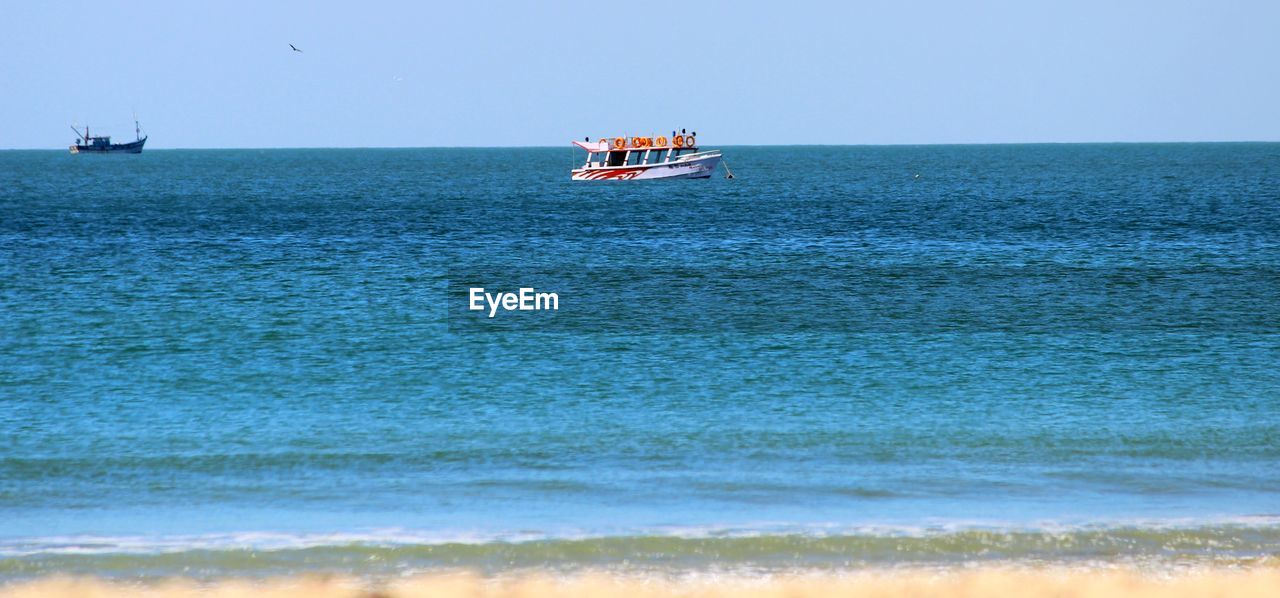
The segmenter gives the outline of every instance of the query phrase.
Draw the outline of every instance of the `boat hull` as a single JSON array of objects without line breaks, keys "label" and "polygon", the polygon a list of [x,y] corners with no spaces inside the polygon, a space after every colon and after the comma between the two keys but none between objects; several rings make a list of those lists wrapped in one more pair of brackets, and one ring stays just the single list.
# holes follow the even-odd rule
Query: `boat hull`
[{"label": "boat hull", "polygon": [[596,181],[670,179],[679,178],[709,178],[717,168],[722,158],[718,154],[685,161],[680,161],[646,165],[610,166],[573,169],[571,176],[572,180]]},{"label": "boat hull", "polygon": [[97,145],[91,145],[77,144],[70,147],[70,152],[74,154],[83,153],[121,153],[140,154],[147,139],[148,138],[144,137],[134,142],[119,144]]}]

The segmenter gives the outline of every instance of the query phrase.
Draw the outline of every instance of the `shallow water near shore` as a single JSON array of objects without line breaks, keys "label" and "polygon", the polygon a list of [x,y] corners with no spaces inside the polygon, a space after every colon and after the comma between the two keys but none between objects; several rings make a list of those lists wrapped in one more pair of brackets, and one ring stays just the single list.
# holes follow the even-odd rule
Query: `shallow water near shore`
[{"label": "shallow water near shore", "polygon": [[[511,149],[150,151],[138,156],[71,156],[61,152],[0,152],[0,579],[23,579],[57,572],[118,577],[264,577],[320,570],[375,577],[462,567],[492,573],[523,568],[697,570],[720,565],[766,571],[980,563],[1250,563],[1280,550],[1280,143],[990,146],[725,148],[737,178],[621,184],[570,183],[571,149]],[[466,309],[472,286],[504,291],[526,286],[560,293],[559,310],[486,315]]]}]

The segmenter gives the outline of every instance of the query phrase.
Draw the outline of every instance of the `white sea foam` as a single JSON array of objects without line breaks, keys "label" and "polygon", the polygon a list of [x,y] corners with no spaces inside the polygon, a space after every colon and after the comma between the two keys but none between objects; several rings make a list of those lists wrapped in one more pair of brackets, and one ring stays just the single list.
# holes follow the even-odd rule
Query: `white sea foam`
[{"label": "white sea foam", "polygon": [[528,530],[499,531],[414,529],[390,527],[324,533],[259,530],[196,534],[74,535],[28,536],[0,540],[0,557],[8,558],[45,555],[159,554],[195,551],[278,551],[357,546],[380,547],[505,544],[561,541],[565,542],[652,537],[691,540],[741,539],[776,536],[796,536],[814,538],[862,537],[869,538],[923,538],[977,532],[1000,534],[1040,534],[1058,536],[1074,534],[1134,531],[1165,532],[1220,530],[1227,533],[1254,530],[1280,531],[1280,514],[1198,518],[1122,519],[1094,522],[1039,521],[1027,523],[975,520],[936,520],[910,525],[817,523],[800,525],[783,522],[759,522],[735,525],[656,526],[605,531],[577,529],[550,531]]}]

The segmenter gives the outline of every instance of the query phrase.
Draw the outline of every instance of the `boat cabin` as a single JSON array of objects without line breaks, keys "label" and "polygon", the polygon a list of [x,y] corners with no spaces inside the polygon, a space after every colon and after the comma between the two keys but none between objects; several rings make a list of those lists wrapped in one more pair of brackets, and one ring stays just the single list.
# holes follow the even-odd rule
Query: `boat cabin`
[{"label": "boat cabin", "polygon": [[627,148],[629,149],[589,152],[586,167],[623,166],[650,165],[673,161],[683,155],[696,153],[696,148]]},{"label": "boat cabin", "polygon": [[583,142],[575,141],[574,144],[587,151],[587,161],[583,168],[617,167],[653,165],[677,161],[680,157],[698,153],[695,136],[689,135],[674,135],[670,140],[663,136],[655,137],[630,137],[602,138],[595,142]]}]

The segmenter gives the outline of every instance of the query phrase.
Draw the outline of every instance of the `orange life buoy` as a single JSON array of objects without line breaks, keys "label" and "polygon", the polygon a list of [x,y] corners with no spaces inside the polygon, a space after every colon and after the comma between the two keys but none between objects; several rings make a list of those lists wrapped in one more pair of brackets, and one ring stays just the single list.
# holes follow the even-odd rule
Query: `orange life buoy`
[{"label": "orange life buoy", "polygon": [[684,137],[677,135],[672,138],[674,146],[678,148],[683,147],[684,143]]},{"label": "orange life buoy", "polygon": [[685,146],[691,148],[695,147],[695,140],[694,136],[690,135],[685,138]]},{"label": "orange life buoy", "polygon": [[614,144],[615,149],[624,149],[626,141],[625,138],[619,137],[614,139]]},{"label": "orange life buoy", "polygon": [[658,147],[666,147],[668,139],[664,136],[660,136],[656,138],[655,143]]}]

